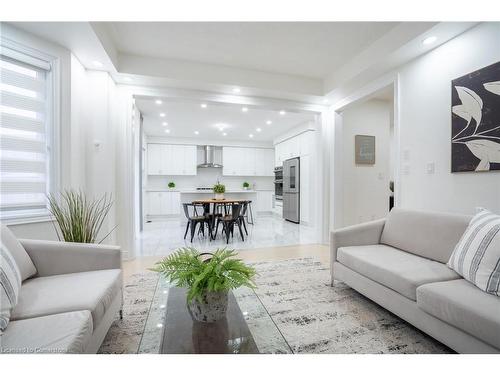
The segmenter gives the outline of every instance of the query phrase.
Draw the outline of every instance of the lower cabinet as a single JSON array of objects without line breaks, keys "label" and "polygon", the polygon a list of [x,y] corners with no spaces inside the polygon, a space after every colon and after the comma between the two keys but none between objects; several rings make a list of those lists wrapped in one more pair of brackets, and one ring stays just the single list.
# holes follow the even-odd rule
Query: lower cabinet
[{"label": "lower cabinet", "polygon": [[172,192],[154,191],[147,193],[147,210],[146,214],[149,216],[180,215],[180,192]]},{"label": "lower cabinet", "polygon": [[257,212],[272,212],[273,210],[273,196],[274,192],[272,191],[257,191],[257,195],[256,200],[257,200],[256,209]]}]

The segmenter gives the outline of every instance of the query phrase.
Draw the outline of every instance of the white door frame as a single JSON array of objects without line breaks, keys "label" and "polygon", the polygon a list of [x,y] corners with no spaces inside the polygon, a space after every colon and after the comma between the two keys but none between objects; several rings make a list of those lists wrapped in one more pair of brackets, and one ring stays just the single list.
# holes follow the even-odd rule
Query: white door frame
[{"label": "white door frame", "polygon": [[[307,112],[317,114],[319,124],[326,108],[322,105],[318,105],[287,100],[259,97],[253,97],[230,95],[202,91],[170,88],[161,88],[121,85],[124,96],[123,101],[125,105],[127,118],[125,122],[126,129],[123,129],[123,142],[122,146],[124,150],[133,150],[129,157],[117,158],[118,169],[123,171],[123,185],[116,188],[121,190],[116,194],[125,200],[120,217],[123,219],[121,223],[123,236],[120,243],[128,248],[128,259],[133,259],[137,253],[136,251],[137,241],[135,228],[138,227],[136,221],[138,216],[136,212],[138,208],[134,203],[139,190],[133,187],[137,179],[137,174],[141,170],[136,170],[138,154],[138,150],[133,148],[133,132],[132,104],[135,97],[157,97],[199,101],[215,102],[229,104],[237,104],[253,106],[261,108],[278,110],[285,109],[290,111]],[[322,228],[322,218],[321,211],[317,210],[316,224],[318,228]],[[321,144],[317,154],[319,159],[323,153],[322,148],[329,146]],[[323,195],[318,190],[318,196]]]},{"label": "white door frame", "polygon": [[342,202],[342,147],[340,147],[342,139],[342,131],[343,125],[341,112],[348,106],[360,100],[363,100],[380,90],[392,84],[394,92],[393,111],[394,115],[394,145],[395,149],[394,153],[395,157],[394,164],[394,206],[399,207],[401,203],[400,149],[400,101],[399,74],[388,74],[375,81],[336,103],[330,108],[329,113],[332,123],[328,125],[332,127],[327,135],[330,146],[333,151],[329,157],[329,172],[330,176],[329,203],[330,211],[328,217],[329,221],[328,225],[323,225],[324,229],[329,231],[323,234],[323,238],[328,241],[329,232],[339,227],[343,213]]}]

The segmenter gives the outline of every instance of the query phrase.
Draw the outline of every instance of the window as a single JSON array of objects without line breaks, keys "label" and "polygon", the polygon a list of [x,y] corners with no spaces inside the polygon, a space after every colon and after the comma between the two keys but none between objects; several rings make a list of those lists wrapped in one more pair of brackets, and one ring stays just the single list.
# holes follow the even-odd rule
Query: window
[{"label": "window", "polygon": [[31,56],[2,45],[0,52],[0,185],[0,217],[4,219],[43,216],[47,215],[47,201],[46,196],[49,192],[51,187],[51,154],[50,149],[52,129],[52,113],[50,92],[50,64]]}]

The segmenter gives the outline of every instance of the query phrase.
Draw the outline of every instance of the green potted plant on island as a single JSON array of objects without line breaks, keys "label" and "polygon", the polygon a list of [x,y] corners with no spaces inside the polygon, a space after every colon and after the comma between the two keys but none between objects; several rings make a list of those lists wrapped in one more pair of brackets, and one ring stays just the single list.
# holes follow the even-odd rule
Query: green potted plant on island
[{"label": "green potted plant on island", "polygon": [[193,248],[180,248],[175,252],[157,263],[151,270],[159,273],[171,283],[178,287],[187,288],[187,306],[193,319],[197,321],[210,323],[224,318],[227,312],[228,294],[230,290],[245,286],[252,289],[256,287],[253,281],[256,272],[254,268],[246,264],[240,259],[234,257],[238,254],[233,250],[229,250],[225,248],[218,249],[213,253],[201,253]]},{"label": "green potted plant on island", "polygon": [[218,181],[218,183],[214,185],[213,190],[215,194],[215,199],[224,199],[225,187],[225,185],[221,184]]},{"label": "green potted plant on island", "polygon": [[250,186],[250,185],[249,183],[245,181],[244,183],[243,181],[243,189],[248,190],[249,190]]},{"label": "green potted plant on island", "polygon": [[170,189],[174,189],[176,185],[175,184],[174,182],[169,182],[168,184],[168,188]]}]

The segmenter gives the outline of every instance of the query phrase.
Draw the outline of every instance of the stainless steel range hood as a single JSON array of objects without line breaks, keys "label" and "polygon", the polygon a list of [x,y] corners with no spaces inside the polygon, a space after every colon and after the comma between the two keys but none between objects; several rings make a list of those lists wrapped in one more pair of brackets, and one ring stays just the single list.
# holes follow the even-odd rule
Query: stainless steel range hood
[{"label": "stainless steel range hood", "polygon": [[207,145],[203,147],[204,151],[204,163],[198,165],[198,168],[222,168],[222,165],[220,164],[215,163],[215,147],[213,146]]}]

